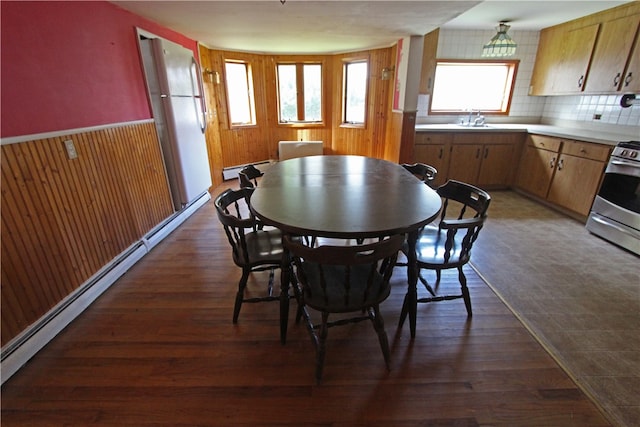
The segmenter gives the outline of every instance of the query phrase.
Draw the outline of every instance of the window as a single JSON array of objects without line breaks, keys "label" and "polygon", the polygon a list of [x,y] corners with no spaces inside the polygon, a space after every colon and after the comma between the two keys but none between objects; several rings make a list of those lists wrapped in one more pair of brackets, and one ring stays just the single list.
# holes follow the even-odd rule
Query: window
[{"label": "window", "polygon": [[255,125],[255,111],[252,80],[251,70],[249,65],[243,62],[225,61],[227,97],[230,120],[232,126]]},{"label": "window", "polygon": [[454,114],[477,109],[483,113],[494,114],[508,114],[517,70],[518,61],[463,61],[443,60],[437,62],[436,67],[433,92],[430,109],[430,113],[443,113]]},{"label": "window", "polygon": [[344,77],[343,88],[343,123],[347,124],[364,125],[366,114],[366,104],[368,73],[368,63],[364,61],[350,62],[345,63],[343,73]]},{"label": "window", "polygon": [[323,122],[322,111],[322,64],[277,64],[278,87],[279,119],[279,123],[319,123]]}]

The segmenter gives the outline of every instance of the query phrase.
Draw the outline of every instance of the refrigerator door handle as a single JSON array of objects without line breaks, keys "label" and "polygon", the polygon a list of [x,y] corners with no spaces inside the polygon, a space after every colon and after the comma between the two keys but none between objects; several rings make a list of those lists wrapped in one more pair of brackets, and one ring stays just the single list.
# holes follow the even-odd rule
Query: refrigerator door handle
[{"label": "refrigerator door handle", "polygon": [[[204,135],[206,128],[206,104],[204,94],[204,88],[202,82],[199,64],[197,62],[193,56],[192,58],[192,70],[195,70],[192,73],[193,77],[196,81],[197,87],[197,93],[199,93],[198,100],[195,105],[196,110],[199,118],[200,126],[202,132]],[[193,86],[193,80],[192,83]]]}]

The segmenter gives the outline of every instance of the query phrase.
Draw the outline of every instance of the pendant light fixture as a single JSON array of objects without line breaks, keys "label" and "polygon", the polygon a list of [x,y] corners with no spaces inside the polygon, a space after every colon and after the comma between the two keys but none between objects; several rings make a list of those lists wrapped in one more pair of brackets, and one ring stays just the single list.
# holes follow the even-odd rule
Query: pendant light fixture
[{"label": "pendant light fixture", "polygon": [[507,33],[510,26],[506,24],[506,21],[501,21],[497,27],[496,26],[497,33],[488,43],[483,46],[482,57],[506,57],[514,55],[516,50],[517,45]]}]

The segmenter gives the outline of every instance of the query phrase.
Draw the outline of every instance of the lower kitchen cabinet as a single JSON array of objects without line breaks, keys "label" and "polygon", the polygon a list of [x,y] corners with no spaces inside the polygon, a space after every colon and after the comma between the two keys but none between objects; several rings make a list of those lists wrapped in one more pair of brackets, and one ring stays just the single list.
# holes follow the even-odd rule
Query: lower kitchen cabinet
[{"label": "lower kitchen cabinet", "polygon": [[556,163],[558,159],[561,142],[559,139],[555,138],[538,135],[528,135],[526,144],[523,151],[516,179],[516,186],[531,194],[541,198],[546,198],[548,193],[555,170]]},{"label": "lower kitchen cabinet", "polygon": [[523,152],[516,181],[516,186],[524,191],[584,217],[588,215],[602,177],[610,151],[610,146],[538,135],[529,135],[527,144]]},{"label": "lower kitchen cabinet", "polygon": [[416,143],[414,151],[414,158],[416,162],[424,163],[435,167],[438,172],[435,180],[432,185],[435,187],[442,185],[446,182],[448,175],[450,152],[450,144],[453,136],[449,133],[433,133],[416,133]]},{"label": "lower kitchen cabinet", "polygon": [[508,186],[511,182],[512,173],[514,166],[514,155],[517,145],[515,144],[491,144],[483,146],[482,159],[479,173],[477,181],[477,185],[481,187],[493,187],[497,186],[504,187]]},{"label": "lower kitchen cabinet", "polygon": [[481,153],[482,155],[483,146],[479,144],[454,144],[451,148],[451,157],[448,178],[476,185],[482,159]]},{"label": "lower kitchen cabinet", "polygon": [[570,140],[564,140],[556,167],[556,171],[551,184],[547,200],[584,216],[588,215],[599,186],[610,152],[610,146]]},{"label": "lower kitchen cabinet", "polygon": [[516,155],[519,151],[524,134],[520,133],[501,132],[497,133],[486,132],[478,133],[471,132],[455,134],[453,138],[449,171],[449,178],[473,184],[484,189],[508,188],[512,183],[517,161]]},{"label": "lower kitchen cabinet", "polygon": [[472,184],[485,189],[508,188],[512,183],[517,164],[517,154],[520,150],[521,142],[525,134],[521,132],[501,132],[471,131],[467,132],[417,132],[415,140],[414,161],[432,165],[439,171],[435,182],[436,186],[444,184],[449,178]]}]

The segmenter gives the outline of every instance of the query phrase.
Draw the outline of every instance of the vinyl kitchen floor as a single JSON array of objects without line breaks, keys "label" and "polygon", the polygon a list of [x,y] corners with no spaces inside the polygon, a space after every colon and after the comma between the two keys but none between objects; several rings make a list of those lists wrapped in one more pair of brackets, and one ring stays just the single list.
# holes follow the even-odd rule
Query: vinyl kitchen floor
[{"label": "vinyl kitchen floor", "polygon": [[474,249],[471,261],[475,268],[583,390],[595,400],[607,414],[621,426],[640,426],[640,261],[639,257],[589,233],[581,223],[510,191],[493,191],[489,217]]}]

